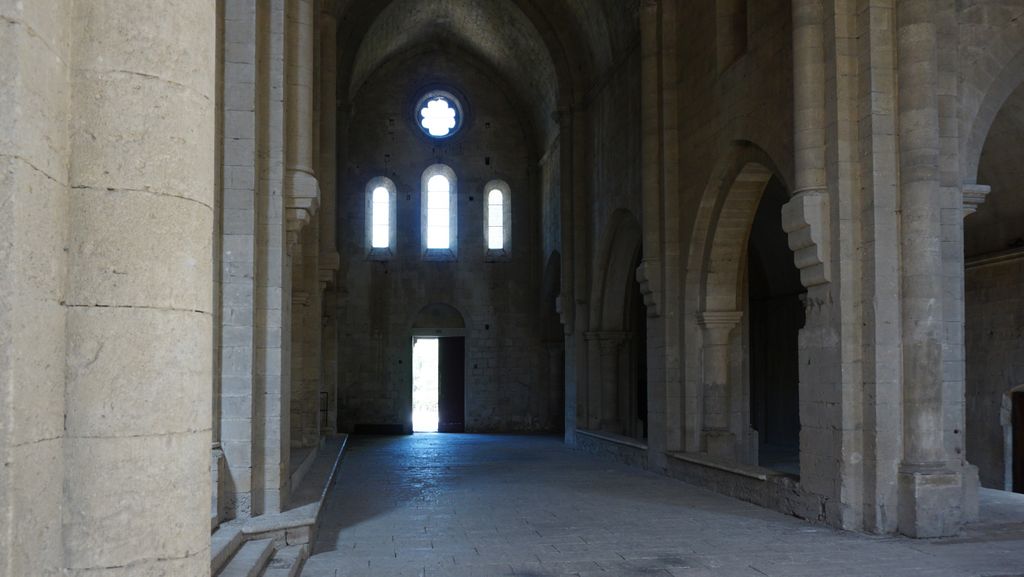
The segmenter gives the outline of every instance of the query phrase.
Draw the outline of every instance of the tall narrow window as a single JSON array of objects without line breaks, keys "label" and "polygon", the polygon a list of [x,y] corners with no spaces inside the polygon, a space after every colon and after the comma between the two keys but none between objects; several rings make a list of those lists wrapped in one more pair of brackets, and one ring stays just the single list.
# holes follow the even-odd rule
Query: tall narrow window
[{"label": "tall narrow window", "polygon": [[489,190],[487,198],[487,212],[488,216],[487,229],[487,247],[491,250],[502,250],[504,247],[504,211],[503,194],[501,190],[496,188]]},{"label": "tall narrow window", "polygon": [[394,183],[386,177],[379,177],[371,180],[367,183],[366,190],[365,218],[366,222],[366,241],[367,255],[373,259],[386,259],[392,257],[396,239],[395,225],[396,217],[396,189]]},{"label": "tall narrow window", "polygon": [[424,171],[422,179],[423,192],[422,199],[422,222],[423,256],[429,260],[453,260],[456,256],[456,192],[457,187],[455,173],[447,166],[439,164],[429,167]]},{"label": "tall narrow window", "polygon": [[444,175],[435,175],[428,180],[427,191],[427,249],[450,249],[449,219],[450,215],[450,183]]},{"label": "tall narrow window", "polygon": [[372,193],[372,248],[390,248],[390,194],[388,190],[382,186],[377,186]]},{"label": "tall narrow window", "polygon": [[510,255],[511,219],[511,192],[507,183],[500,180],[494,180],[487,183],[484,189],[484,196],[486,200],[486,206],[484,212],[484,238],[487,259],[492,261],[499,260],[506,260]]}]

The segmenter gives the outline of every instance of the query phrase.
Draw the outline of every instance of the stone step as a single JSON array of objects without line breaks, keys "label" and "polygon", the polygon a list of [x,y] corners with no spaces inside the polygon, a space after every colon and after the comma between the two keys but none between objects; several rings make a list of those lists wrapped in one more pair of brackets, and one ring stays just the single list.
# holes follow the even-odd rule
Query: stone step
[{"label": "stone step", "polygon": [[228,525],[226,524],[219,527],[211,536],[211,575],[217,575],[238,550],[243,542],[242,525]]},{"label": "stone step", "polygon": [[282,548],[276,552],[274,556],[270,561],[262,577],[298,577],[303,564],[307,556],[307,545],[297,545]]},{"label": "stone step", "polygon": [[273,539],[262,539],[264,540],[249,541],[244,544],[217,577],[260,577],[269,560],[275,551]]}]

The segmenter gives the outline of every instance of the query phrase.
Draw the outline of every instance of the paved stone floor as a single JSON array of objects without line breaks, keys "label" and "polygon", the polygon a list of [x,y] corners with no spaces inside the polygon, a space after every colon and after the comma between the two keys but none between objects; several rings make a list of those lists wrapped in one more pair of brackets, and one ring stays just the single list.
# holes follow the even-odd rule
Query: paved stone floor
[{"label": "paved stone floor", "polygon": [[661,476],[618,465],[564,448],[558,439],[546,437],[419,434],[411,437],[354,437],[324,510],[324,521],[314,553],[305,566],[304,577],[445,577],[648,576],[855,577],[1024,576],[1024,508],[1019,500],[993,504],[1003,517],[969,528],[957,539],[923,541],[841,532],[782,515]]}]

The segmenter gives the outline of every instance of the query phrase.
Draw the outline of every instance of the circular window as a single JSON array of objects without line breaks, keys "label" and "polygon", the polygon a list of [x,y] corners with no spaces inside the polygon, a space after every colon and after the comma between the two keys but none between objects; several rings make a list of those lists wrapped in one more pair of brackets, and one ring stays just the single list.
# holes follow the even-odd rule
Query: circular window
[{"label": "circular window", "polygon": [[459,101],[450,93],[443,91],[431,91],[421,98],[416,107],[416,113],[417,123],[426,134],[433,138],[446,138],[458,131],[461,126],[463,114]]}]

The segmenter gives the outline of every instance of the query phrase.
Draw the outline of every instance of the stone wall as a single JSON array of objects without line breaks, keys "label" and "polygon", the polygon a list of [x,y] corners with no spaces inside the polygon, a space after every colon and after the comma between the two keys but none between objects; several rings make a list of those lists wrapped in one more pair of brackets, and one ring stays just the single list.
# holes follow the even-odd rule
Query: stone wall
[{"label": "stone wall", "polygon": [[[347,431],[360,424],[407,426],[411,404],[411,327],[422,307],[436,303],[450,304],[462,314],[466,325],[466,429],[472,431],[549,431],[556,416],[548,401],[547,354],[541,346],[539,310],[541,275],[538,173],[527,130],[511,90],[465,53],[433,47],[395,59],[378,70],[361,88],[348,113],[348,141],[353,144],[340,179],[339,230],[347,231],[341,242],[341,284],[337,313],[345,320],[339,335],[341,427]],[[428,263],[421,255],[421,175],[427,167],[440,162],[453,169],[457,179],[457,260]],[[390,258],[368,259],[366,234],[366,183],[382,175],[391,179],[397,187],[397,240]],[[416,100],[427,88],[448,87],[464,100],[466,115],[461,131],[448,140],[430,140],[417,126],[413,117]],[[485,183],[493,179],[504,179],[511,189],[512,230],[510,259],[487,259],[484,248]]]},{"label": "stone wall", "polygon": [[969,263],[966,275],[966,310],[967,402],[966,446],[968,460],[979,468],[979,476],[983,486],[996,489],[1007,489],[1004,456],[1007,419],[1004,397],[1017,387],[1024,385],[1024,284],[1024,259],[1018,254],[1016,258],[1008,261],[974,265]]}]

